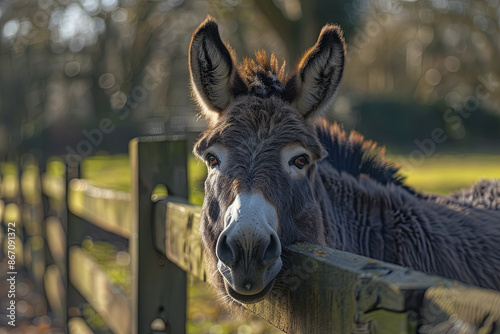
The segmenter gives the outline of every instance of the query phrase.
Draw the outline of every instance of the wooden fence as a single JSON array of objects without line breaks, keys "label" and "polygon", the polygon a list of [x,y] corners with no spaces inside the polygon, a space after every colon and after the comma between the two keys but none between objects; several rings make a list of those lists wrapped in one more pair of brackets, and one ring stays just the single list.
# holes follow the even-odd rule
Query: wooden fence
[{"label": "wooden fence", "polygon": [[[89,180],[68,177],[67,183],[61,173],[50,173],[50,164],[40,180],[37,171],[31,167],[21,173],[22,194],[36,193],[39,187],[44,196],[23,196],[22,200],[14,195],[13,175],[3,175],[3,199],[0,203],[0,213],[14,210],[11,202],[28,203],[24,210],[29,217],[23,217],[25,235],[17,235],[25,246],[25,263],[46,295],[50,309],[68,324],[68,332],[79,326],[79,332],[91,332],[79,317],[78,306],[87,301],[102,318],[113,333],[185,333],[186,315],[186,272],[204,281],[210,281],[203,260],[203,252],[199,233],[200,207],[187,204],[187,143],[181,138],[147,138],[133,139],[129,151],[132,170],[132,191],[128,192],[100,188]],[[263,301],[246,307],[285,332],[296,333],[500,333],[500,292],[478,288],[353,254],[310,244],[300,244],[284,247],[283,252],[292,264],[281,276],[279,286]],[[100,264],[89,253],[84,244],[112,236],[122,244],[121,261],[130,273],[125,287],[113,282]],[[165,185],[169,196],[157,196],[154,190],[159,185]],[[70,169],[67,174],[79,175]]]}]

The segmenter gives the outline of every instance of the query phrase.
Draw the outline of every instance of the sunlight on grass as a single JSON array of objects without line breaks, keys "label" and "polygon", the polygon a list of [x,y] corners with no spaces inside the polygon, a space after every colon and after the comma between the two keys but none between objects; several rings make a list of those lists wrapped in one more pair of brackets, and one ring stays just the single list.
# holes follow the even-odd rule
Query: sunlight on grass
[{"label": "sunlight on grass", "polygon": [[413,187],[417,190],[426,193],[448,194],[463,188],[467,188],[482,178],[493,178],[500,179],[500,155],[437,155],[424,160],[422,165],[413,168],[403,167],[402,174],[407,176],[406,184]]},{"label": "sunlight on grass", "polygon": [[128,155],[120,154],[121,155],[102,156],[98,156],[90,158],[84,160],[81,166],[81,174],[82,178],[89,179],[93,181],[101,187],[130,192],[131,186],[131,169]]},{"label": "sunlight on grass", "polygon": [[201,162],[197,160],[191,154],[188,158],[188,178],[189,200],[190,202],[197,205],[202,205],[204,197],[204,180],[207,173],[207,169],[206,165]]},{"label": "sunlight on grass", "polygon": [[[129,192],[131,189],[131,169],[128,155],[114,155],[110,156],[99,156],[86,159],[83,161],[81,169],[82,178],[89,179],[101,187]],[[203,184],[206,174],[206,166],[195,159],[194,156],[190,155],[187,162],[188,170],[188,178],[189,200],[192,204],[202,205],[204,196]]]}]

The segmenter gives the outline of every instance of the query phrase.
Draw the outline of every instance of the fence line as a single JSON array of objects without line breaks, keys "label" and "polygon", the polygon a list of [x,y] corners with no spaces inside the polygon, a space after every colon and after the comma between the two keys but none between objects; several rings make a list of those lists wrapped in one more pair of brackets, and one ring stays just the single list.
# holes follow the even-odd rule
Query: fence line
[{"label": "fence line", "polygon": [[[21,175],[22,200],[15,188],[15,173],[3,175],[2,186],[3,199],[0,203],[0,217],[9,210],[15,213],[12,204],[25,203],[25,226],[20,236],[32,262],[26,263],[31,274],[41,282],[39,289],[45,291],[50,309],[67,324],[68,331],[91,332],[75,310],[83,303],[89,302],[114,333],[185,333],[186,311],[186,271],[203,281],[211,281],[203,260],[203,250],[199,233],[200,207],[187,204],[187,143],[181,138],[146,138],[134,139],[130,144],[130,158],[132,169],[132,188],[131,193],[100,188],[89,180],[69,177],[66,183],[62,173],[50,173],[55,167],[49,164],[42,175],[32,167],[24,168]],[[369,258],[312,244],[301,243],[285,247],[283,251],[287,265],[272,293],[261,302],[246,307],[287,333],[500,333],[500,292],[474,287]],[[95,242],[101,238],[116,238],[129,265],[130,277],[128,288],[120,287],[112,281],[99,262],[90,255],[83,245],[90,240],[84,236],[91,236]],[[168,197],[164,200],[153,194],[159,184],[167,187]]]}]

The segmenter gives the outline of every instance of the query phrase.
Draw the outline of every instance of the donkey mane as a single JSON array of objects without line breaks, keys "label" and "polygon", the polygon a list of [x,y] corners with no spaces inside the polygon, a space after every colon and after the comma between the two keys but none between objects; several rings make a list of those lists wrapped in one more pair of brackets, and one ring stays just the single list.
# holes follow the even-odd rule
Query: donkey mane
[{"label": "donkey mane", "polygon": [[400,174],[399,166],[389,160],[385,156],[385,147],[379,145],[375,142],[371,140],[365,140],[363,135],[353,130],[348,133],[337,123],[330,124],[327,120],[323,119],[316,122],[316,132],[321,143],[328,153],[327,161],[337,170],[346,172],[358,178],[363,174],[367,175],[374,180],[384,185],[391,183],[395,185],[410,189],[403,185],[405,177]]}]

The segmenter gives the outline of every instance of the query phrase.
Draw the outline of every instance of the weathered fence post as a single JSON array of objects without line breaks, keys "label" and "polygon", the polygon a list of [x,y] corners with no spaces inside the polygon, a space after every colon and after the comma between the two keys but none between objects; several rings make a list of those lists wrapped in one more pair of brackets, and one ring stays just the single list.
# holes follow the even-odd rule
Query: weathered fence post
[{"label": "weathered fence post", "polygon": [[188,194],[187,183],[186,141],[179,137],[161,138],[145,137],[132,140],[129,148],[132,170],[132,202],[134,206],[132,230],[129,247],[131,256],[132,306],[131,333],[138,334],[152,333],[152,323],[154,330],[178,334],[185,333],[186,313],[186,273],[155,250],[154,243],[155,232],[154,228],[152,195],[154,187],[161,184],[166,186],[169,194],[186,198]]},{"label": "weathered fence post", "polygon": [[[42,190],[41,194],[43,210],[43,221],[41,225],[42,235],[45,241],[45,250],[46,266],[44,274],[44,289],[49,311],[55,316],[52,322],[65,328],[68,320],[67,314],[66,299],[67,281],[66,250],[67,220],[65,195],[66,173],[62,168],[64,163],[53,160],[52,162],[48,161],[41,167],[41,178]],[[52,171],[49,173],[49,168],[52,164]],[[58,173],[54,172],[59,165]]]},{"label": "weathered fence post", "polygon": [[63,308],[63,319],[65,323],[65,330],[69,333],[69,324],[70,314],[74,310],[71,308],[77,307],[85,301],[84,299],[78,291],[72,284],[70,278],[70,270],[71,266],[69,253],[72,247],[81,245],[83,220],[79,217],[71,212],[68,207],[69,185],[72,178],[81,178],[81,166],[79,163],[77,166],[73,166],[66,165],[65,179],[65,210],[64,215],[66,231],[65,267],[65,271],[63,274],[63,278],[65,281],[65,298]]},{"label": "weathered fence post", "polygon": [[35,286],[35,289],[38,295],[35,304],[35,316],[47,313],[45,308],[47,308],[43,277],[44,277],[46,260],[44,251],[45,245],[41,227],[43,219],[43,209],[41,199],[41,189],[40,170],[39,163],[35,157],[30,154],[24,154],[20,160],[20,186],[21,202],[20,206],[21,218],[21,225],[23,229],[23,246],[24,266],[27,270],[31,279]]}]

